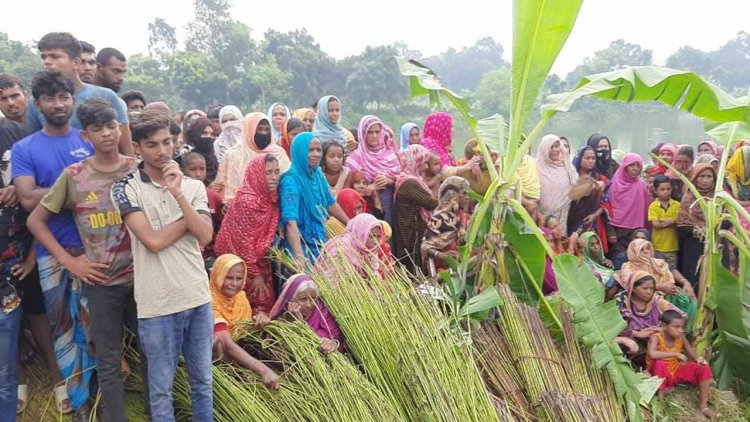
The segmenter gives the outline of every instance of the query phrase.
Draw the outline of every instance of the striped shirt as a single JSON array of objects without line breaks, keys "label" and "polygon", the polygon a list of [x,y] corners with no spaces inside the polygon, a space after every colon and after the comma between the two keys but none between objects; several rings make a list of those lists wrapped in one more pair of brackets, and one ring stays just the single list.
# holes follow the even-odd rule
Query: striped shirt
[{"label": "striped shirt", "polygon": [[[134,273],[134,293],[139,319],[169,315],[191,309],[210,302],[210,291],[199,244],[196,238],[188,232],[170,246],[156,253],[151,253],[129,228],[133,255]],[[178,203],[166,189],[152,181],[144,171],[141,163],[138,171],[115,183],[111,191],[112,200],[122,217],[134,212],[143,212],[150,222],[153,229],[158,230],[184,217]],[[197,212],[210,216],[206,191],[202,182],[184,177],[181,188],[185,197]]]}]

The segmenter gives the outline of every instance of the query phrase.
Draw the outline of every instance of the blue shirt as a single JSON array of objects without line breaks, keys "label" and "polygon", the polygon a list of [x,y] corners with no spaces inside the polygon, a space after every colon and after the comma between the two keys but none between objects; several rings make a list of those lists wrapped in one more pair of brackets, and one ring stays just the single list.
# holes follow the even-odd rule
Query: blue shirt
[{"label": "blue shirt", "polygon": [[[117,119],[120,124],[128,124],[127,108],[125,102],[121,99],[110,89],[94,85],[87,84],[83,84],[83,88],[74,94],[75,101],[73,112],[70,119],[70,124],[75,128],[82,129],[81,124],[76,115],[77,108],[88,100],[94,98],[99,98],[109,103],[113,107],[117,114]],[[38,111],[33,101],[27,101],[27,126],[30,132],[35,132],[40,130],[44,127],[45,121],[43,114]]]},{"label": "blue shirt", "polygon": [[[50,188],[67,166],[81,161],[95,153],[92,144],[82,139],[78,129],[72,129],[69,133],[63,136],[51,136],[41,131],[36,132],[13,145],[11,151],[11,177],[14,181],[18,176],[29,176],[34,177],[36,185],[43,188]],[[51,217],[48,221],[48,226],[58,242],[64,247],[81,247],[82,243],[73,218],[69,210]],[[37,243],[36,247],[39,257],[50,254],[41,244]]]}]

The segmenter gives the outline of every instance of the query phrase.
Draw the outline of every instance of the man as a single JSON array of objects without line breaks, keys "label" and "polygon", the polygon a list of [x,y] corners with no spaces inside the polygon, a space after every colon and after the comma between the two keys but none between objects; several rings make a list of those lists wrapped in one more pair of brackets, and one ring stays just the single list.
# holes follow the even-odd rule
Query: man
[{"label": "man", "polygon": [[[20,204],[28,211],[33,210],[49,190],[65,167],[92,155],[93,149],[90,143],[81,138],[80,131],[70,125],[70,118],[74,108],[74,84],[58,71],[48,70],[37,73],[31,85],[35,108],[43,115],[45,124],[43,129],[14,144],[11,150],[11,175]],[[86,340],[83,322],[87,320],[85,311],[80,304],[80,288],[71,275],[49,252],[44,246],[36,244],[38,269],[57,360],[61,374],[67,381],[67,390],[76,418],[88,418],[89,385],[92,373],[91,369],[95,364]],[[72,254],[77,255],[81,253],[81,241],[70,213],[62,213],[49,220],[48,225],[58,243]]]},{"label": "man", "polygon": [[[107,421],[126,422],[127,416],[124,399],[123,378],[121,368],[123,336],[123,327],[127,326],[132,332],[137,332],[136,306],[133,295],[133,267],[130,238],[111,200],[110,191],[113,183],[134,172],[137,167],[137,159],[119,154],[117,144],[120,134],[120,127],[116,119],[116,113],[104,100],[92,99],[79,107],[76,112],[83,126],[82,137],[93,144],[95,155],[66,168],[29,217],[28,226],[36,238],[64,268],[84,282],[83,293],[89,308],[91,332],[97,356],[97,376],[102,398],[103,419]],[[71,210],[85,248],[85,254],[75,257],[63,248],[48,227],[47,222],[52,216],[60,214],[64,210]]]},{"label": "man", "polygon": [[0,74],[0,112],[8,119],[24,126],[26,125],[26,95],[21,80],[16,76],[8,74]]},{"label": "man", "polygon": [[[75,99],[74,108],[85,102],[88,98],[101,98],[108,102],[118,112],[118,121],[122,126],[122,132],[119,144],[119,149],[123,154],[133,156],[133,150],[128,123],[127,111],[124,102],[111,90],[93,85],[83,83],[78,74],[81,63],[81,47],[79,42],[71,33],[48,33],[37,43],[44,69],[56,70],[71,81],[75,89]],[[36,108],[34,102],[27,102],[27,126],[31,132],[41,130],[44,125],[44,117]],[[74,114],[69,122],[73,128],[81,129],[81,124]]]},{"label": "man", "polygon": [[93,45],[84,41],[80,41],[82,50],[81,53],[81,66],[79,67],[78,72],[81,81],[87,84],[93,84],[95,81],[97,67],[96,62],[96,53]]},{"label": "man", "polygon": [[141,91],[133,90],[128,90],[121,95],[121,99],[126,103],[127,110],[129,114],[137,114],[143,111],[147,103],[144,95]]},{"label": "man", "polygon": [[96,80],[95,84],[104,87],[108,88],[115,92],[119,92],[124,82],[127,71],[126,57],[121,52],[113,48],[104,48],[98,54],[96,59],[97,65]]},{"label": "man", "polygon": [[148,362],[148,385],[152,421],[171,422],[175,421],[172,400],[172,390],[179,354],[184,356],[189,374],[192,402],[192,417],[195,422],[211,421],[213,412],[211,367],[212,355],[213,318],[207,277],[200,249],[211,241],[213,232],[205,186],[198,180],[185,178],[172,157],[174,148],[169,131],[169,119],[166,115],[147,111],[135,117],[131,123],[136,153],[143,159],[136,173],[112,185],[112,197],[130,233],[135,277],[135,294],[138,316],[138,335]]}]

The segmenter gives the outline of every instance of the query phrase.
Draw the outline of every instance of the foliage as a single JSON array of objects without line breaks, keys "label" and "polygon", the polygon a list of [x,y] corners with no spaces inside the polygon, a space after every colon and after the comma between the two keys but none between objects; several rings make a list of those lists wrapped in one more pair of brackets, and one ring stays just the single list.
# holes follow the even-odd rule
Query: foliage
[{"label": "foliage", "polygon": [[622,38],[611,42],[607,48],[596,51],[592,57],[585,58],[582,63],[566,75],[566,84],[569,89],[574,88],[578,82],[588,75],[622,69],[627,67],[636,66],[648,66],[653,64],[652,61],[653,51],[643,48],[639,45],[625,42]]}]

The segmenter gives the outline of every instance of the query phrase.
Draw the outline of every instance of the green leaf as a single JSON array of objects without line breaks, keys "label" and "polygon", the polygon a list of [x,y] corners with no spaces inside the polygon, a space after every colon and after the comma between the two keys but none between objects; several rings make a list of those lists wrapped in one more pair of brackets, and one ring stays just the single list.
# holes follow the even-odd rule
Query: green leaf
[{"label": "green leaf", "polygon": [[[506,213],[503,228],[504,239],[511,245],[512,256],[507,257],[514,260],[522,260],[533,278],[527,277],[522,269],[517,267],[517,262],[507,262],[510,271],[517,270],[510,274],[510,287],[520,300],[528,304],[537,305],[539,298],[537,290],[541,291],[541,287],[546,263],[546,255],[544,246],[540,242],[535,233],[536,228],[525,223],[521,216],[510,208]],[[528,283],[537,283],[538,289],[531,287]]]},{"label": "green leaf", "polygon": [[507,144],[505,140],[507,128],[507,124],[503,116],[499,114],[495,114],[491,116],[477,121],[477,129],[476,131],[480,141],[487,145],[492,149],[501,154],[505,153]]},{"label": "green leaf", "polygon": [[458,318],[469,318],[477,320],[482,320],[487,318],[489,310],[497,307],[501,305],[501,300],[497,290],[493,287],[488,287],[478,294],[471,297],[461,308],[458,313]]}]

